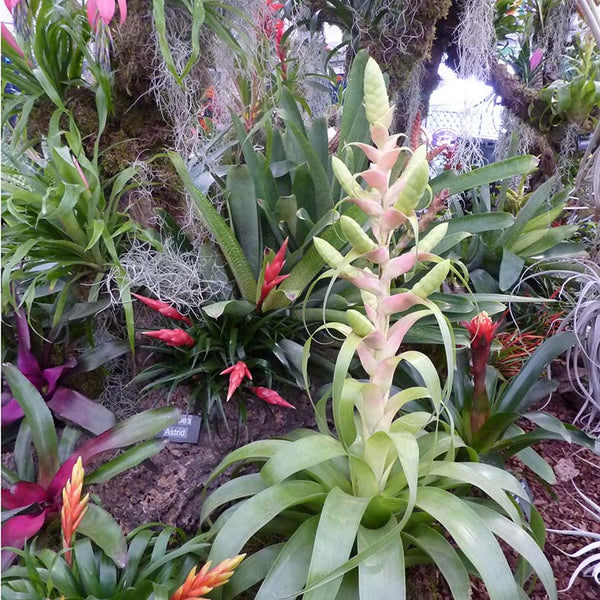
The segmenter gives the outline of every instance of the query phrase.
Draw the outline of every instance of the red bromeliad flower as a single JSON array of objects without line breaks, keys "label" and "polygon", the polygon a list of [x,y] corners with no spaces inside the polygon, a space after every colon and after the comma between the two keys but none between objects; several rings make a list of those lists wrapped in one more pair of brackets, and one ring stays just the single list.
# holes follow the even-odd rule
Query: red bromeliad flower
[{"label": "red bromeliad flower", "polygon": [[280,10],[280,9],[284,8],[284,4],[283,4],[279,2],[275,2],[275,0],[267,0],[267,7],[271,10],[275,12]]},{"label": "red bromeliad flower", "polygon": [[283,37],[285,32],[284,29],[284,23],[282,20],[278,19],[275,24],[275,42],[277,55],[279,59],[282,72],[283,79],[285,80],[287,76],[287,71],[286,56],[287,52],[285,46],[282,42]]},{"label": "red bromeliad flower", "polygon": [[468,323],[462,323],[470,333],[471,341],[470,345],[473,376],[473,400],[471,416],[471,429],[473,434],[478,431],[490,415],[490,405],[485,385],[486,371],[490,355],[491,346],[500,322],[494,324],[488,314],[484,311],[479,314]]},{"label": "red bromeliad flower", "polygon": [[257,303],[257,308],[259,308],[264,300],[273,289],[289,276],[289,274],[283,275],[279,275],[285,263],[285,255],[289,239],[290,238],[286,238],[281,247],[271,262],[266,265],[264,273],[263,284],[261,288],[259,299]]},{"label": "red bromeliad flower", "polygon": [[295,407],[281,397],[278,393],[273,390],[269,388],[257,386],[258,387],[253,387],[249,387],[250,391],[254,394],[259,398],[270,404],[295,409]]},{"label": "red bromeliad flower", "polygon": [[196,575],[196,567],[192,568],[183,584],[175,591],[170,600],[206,600],[205,595],[209,593],[215,588],[226,584],[231,577],[235,569],[245,557],[245,553],[230,559],[226,559],[212,569],[210,569],[211,563],[209,560]]},{"label": "red bromeliad flower", "polygon": [[191,319],[183,315],[174,307],[166,303],[137,294],[131,294],[136,298],[162,315],[175,320],[179,320],[185,322],[188,326],[192,325]]},{"label": "red bromeliad flower", "polygon": [[[94,29],[96,28],[100,18],[106,26],[108,25],[114,16],[116,5],[114,0],[88,0],[87,5],[87,15],[90,26]],[[118,0],[120,16],[120,24],[123,24],[126,19],[127,13],[127,5],[126,0]]]},{"label": "red bromeliad flower", "polygon": [[227,401],[231,398],[236,389],[240,386],[245,376],[252,381],[252,375],[244,361],[238,361],[237,363],[229,367],[221,372],[220,375],[224,375],[229,374],[229,384],[227,396]]},{"label": "red bromeliad flower", "polygon": [[183,330],[179,328],[174,329],[164,329],[153,331],[145,331],[141,333],[144,335],[163,341],[168,345],[174,347],[180,347],[184,346],[191,347],[196,343],[193,337]]}]

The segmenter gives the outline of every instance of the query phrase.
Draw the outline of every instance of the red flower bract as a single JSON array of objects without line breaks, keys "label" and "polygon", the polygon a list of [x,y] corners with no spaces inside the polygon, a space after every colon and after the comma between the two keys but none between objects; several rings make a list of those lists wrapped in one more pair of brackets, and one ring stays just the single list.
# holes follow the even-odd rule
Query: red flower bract
[{"label": "red flower bract", "polygon": [[252,375],[244,361],[238,361],[237,363],[221,372],[220,375],[230,374],[227,398],[228,401],[235,391],[240,385],[245,376],[251,380],[252,380]]},{"label": "red flower bract", "polygon": [[163,341],[168,345],[174,347],[180,347],[184,346],[191,347],[195,345],[195,340],[186,332],[179,328],[174,329],[163,329],[155,331],[145,331],[141,334]]},{"label": "red flower bract", "polygon": [[257,308],[259,308],[264,300],[275,287],[289,276],[289,274],[283,275],[279,275],[279,274],[285,263],[285,255],[289,239],[290,238],[286,238],[279,250],[271,262],[266,265],[264,272],[263,284],[261,288],[259,299],[257,303]]},{"label": "red flower bract", "polygon": [[295,409],[295,407],[284,399],[276,392],[269,388],[259,386],[255,387],[250,387],[249,390],[259,398],[270,404]]},{"label": "red flower bract", "polygon": [[183,315],[175,308],[167,303],[140,295],[134,293],[133,296],[162,315],[175,320],[179,320],[185,322],[188,326],[192,325],[191,319]]}]

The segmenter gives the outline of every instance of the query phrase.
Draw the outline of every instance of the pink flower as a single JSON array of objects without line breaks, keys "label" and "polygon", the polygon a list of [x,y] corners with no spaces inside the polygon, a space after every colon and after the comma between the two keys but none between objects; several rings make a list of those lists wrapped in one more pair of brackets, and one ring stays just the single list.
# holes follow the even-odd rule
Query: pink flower
[{"label": "pink flower", "polygon": [[289,276],[289,274],[283,275],[279,275],[279,274],[285,263],[285,255],[289,239],[287,237],[272,261],[266,265],[264,273],[263,284],[261,288],[260,296],[257,304],[257,308],[261,306],[264,300],[275,287]]},{"label": "pink flower", "polygon": [[276,392],[269,388],[263,387],[257,386],[259,387],[249,387],[250,391],[254,394],[259,398],[270,404],[294,409],[296,408],[284,399]]},{"label": "pink flower", "polygon": [[7,8],[11,14],[13,14],[14,8],[19,4],[21,0],[4,0],[4,2]]},{"label": "pink flower", "polygon": [[227,400],[229,401],[235,391],[240,385],[245,377],[246,377],[252,380],[252,375],[244,361],[238,361],[235,365],[229,367],[220,373],[220,375],[224,375],[229,374],[229,384],[227,396]]},{"label": "pink flower", "polygon": [[173,307],[166,303],[136,294],[131,294],[136,298],[161,314],[169,318],[185,322],[188,326],[192,325],[191,319],[183,315]]},{"label": "pink flower", "polygon": [[[116,6],[115,4],[115,0],[88,0],[87,5],[87,16],[91,27],[96,28],[99,16],[101,18],[105,25],[108,25],[114,16]],[[127,15],[127,5],[126,0],[118,0],[120,16],[120,24],[123,24]]]},{"label": "pink flower", "polygon": [[539,66],[542,60],[543,56],[543,51],[540,47],[533,52],[533,53],[530,58],[530,70],[533,71]]},{"label": "pink flower", "polygon": [[195,345],[195,340],[186,332],[179,328],[174,329],[164,329],[153,331],[145,331],[141,333],[144,335],[163,341],[168,345],[174,347],[179,347],[184,346],[191,347]]},{"label": "pink flower", "polygon": [[276,0],[267,0],[267,6],[270,10],[275,11],[277,11],[283,8],[284,8],[284,4],[277,2],[274,1]]},{"label": "pink flower", "polygon": [[1,35],[4,40],[22,57],[24,57],[24,54],[10,30],[6,26],[3,22],[1,25]]}]

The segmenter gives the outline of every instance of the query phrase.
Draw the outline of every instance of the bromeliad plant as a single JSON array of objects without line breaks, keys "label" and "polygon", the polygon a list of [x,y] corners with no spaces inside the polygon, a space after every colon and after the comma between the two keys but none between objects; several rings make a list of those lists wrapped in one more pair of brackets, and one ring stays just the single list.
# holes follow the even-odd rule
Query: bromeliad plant
[{"label": "bromeliad plant", "polygon": [[[142,332],[146,336],[164,342],[167,347],[151,346],[152,350],[164,356],[164,359],[150,366],[133,381],[150,381],[143,392],[159,386],[169,387],[172,392],[180,384],[191,384],[191,400],[201,403],[205,414],[210,414],[215,406],[223,412],[221,403],[224,389],[228,384],[227,401],[237,392],[247,391],[269,404],[294,408],[270,388],[273,380],[295,384],[287,375],[290,370],[289,354],[297,348],[290,338],[300,324],[273,311],[264,314],[260,311],[265,298],[288,276],[280,274],[285,262],[287,239],[276,254],[266,249],[254,303],[244,299],[224,301],[203,307],[200,318],[194,323],[170,304],[135,294],[136,298],[164,316],[186,326],[187,331],[180,327]],[[241,393],[240,413],[244,416],[246,395]],[[241,385],[245,378],[255,385],[245,387]],[[298,368],[298,380],[302,376]]]},{"label": "bromeliad plant", "polygon": [[30,307],[38,286],[47,285],[52,289],[60,281],[79,282],[83,279],[90,283],[88,301],[97,300],[104,276],[111,269],[115,269],[126,316],[129,338],[133,341],[133,316],[127,280],[120,266],[119,256],[128,234],[136,233],[143,237],[142,229],[127,216],[119,205],[124,195],[135,185],[132,181],[136,172],[136,167],[128,167],[111,180],[103,181],[99,168],[97,148],[90,159],[86,154],[80,132],[72,116],[67,120],[69,127],[65,132],[61,128],[62,111],[57,110],[50,121],[45,155],[40,155],[29,149],[26,154],[29,159],[9,152],[2,170],[2,218],[5,225],[2,244],[3,260],[2,290],[4,306],[12,299],[11,283],[24,282],[19,286],[23,291],[23,303]]},{"label": "bromeliad plant", "polygon": [[[68,423],[76,425],[93,434],[99,435],[115,424],[115,417],[109,410],[68,386],[67,378],[75,374],[91,371],[107,361],[117,357],[128,351],[128,344],[124,341],[107,342],[85,352],[77,358],[69,357],[64,364],[56,365],[52,360],[52,353],[55,346],[52,339],[47,339],[37,355],[32,351],[31,333],[23,307],[14,311],[15,331],[18,345],[16,360],[17,367],[44,399],[54,415]],[[8,426],[20,420],[24,415],[24,411],[8,389],[5,391],[3,386],[1,422],[3,427]],[[53,338],[59,329],[58,325],[50,332],[49,337]],[[96,307],[91,302],[87,309]]]},{"label": "bromeliad plant", "polygon": [[[556,382],[541,377],[551,362],[574,345],[575,337],[571,332],[558,333],[545,340],[531,355],[517,374],[507,381],[503,381],[499,372],[488,364],[493,353],[492,346],[501,322],[494,323],[486,313],[482,312],[465,325],[470,335],[470,348],[458,350],[456,369],[454,374],[452,395],[445,414],[449,429],[454,429],[468,446],[477,452],[486,462],[502,465],[510,456],[515,456],[549,483],[556,483],[552,468],[530,447],[541,440],[555,439],[578,444],[594,450],[597,443],[577,428],[562,422],[548,413],[532,410],[535,404],[553,392],[557,386]],[[522,418],[527,419],[534,428],[527,432],[515,424]]]},{"label": "bromeliad plant", "polygon": [[[492,600],[511,600],[526,596],[523,587],[529,570],[513,574],[496,536],[514,548],[537,573],[552,600],[557,597],[552,571],[538,544],[543,544],[541,521],[533,508],[532,536],[513,498],[526,496],[518,481],[504,470],[478,462],[474,452],[463,452],[473,462],[457,462],[456,456],[465,443],[453,430],[440,427],[440,415],[451,387],[451,375],[443,390],[430,358],[416,351],[398,352],[407,331],[419,320],[433,313],[441,330],[451,374],[454,354],[452,331],[429,295],[439,287],[453,266],[429,251],[446,232],[444,224],[419,241],[416,208],[427,194],[429,170],[423,147],[416,149],[398,179],[391,175],[400,155],[408,149],[396,147],[398,136],[388,134],[393,110],[389,105],[383,76],[376,63],[369,59],[364,76],[364,101],[374,146],[359,145],[370,161],[369,169],[355,175],[338,159],[332,165],[350,201],[370,218],[370,235],[347,215],[340,220],[344,237],[352,248],[344,256],[322,239],[315,239],[315,248],[331,268],[325,276],[346,279],[359,289],[366,312],[348,311],[349,326],[334,322],[323,325],[345,337],[338,357],[331,391],[335,436],[328,428],[325,413],[327,396],[316,405],[320,432],[298,430],[281,439],[255,442],[233,452],[215,469],[212,478],[240,460],[261,463],[260,472],[237,477],[211,494],[202,506],[201,522],[232,501],[238,501],[219,516],[210,557],[214,562],[235,554],[257,535],[273,530],[286,536],[286,542],[265,547],[241,566],[232,581],[252,585],[261,581],[256,600],[303,596],[304,600],[335,600],[339,593],[363,600],[405,599],[405,567],[433,561],[444,576],[455,599],[467,600],[470,596],[469,572],[481,577]],[[391,393],[393,376],[400,362],[407,365],[422,384]],[[401,231],[412,230],[417,242],[414,249],[394,257],[390,251],[392,240]],[[408,402],[421,398],[429,399],[429,409],[402,416],[397,415]],[[368,380],[348,378],[348,365],[356,351]],[[356,181],[359,176],[368,184],[366,190]],[[392,282],[400,282],[396,292],[392,292]],[[435,265],[426,273],[424,263]]]},{"label": "bromeliad plant", "polygon": [[[171,526],[156,524],[142,525],[120,540],[123,561],[116,561],[93,542],[93,538],[85,533],[84,516],[89,508],[87,495],[82,498],[83,469],[79,459],[73,467],[73,472],[62,493],[63,503],[61,511],[62,551],[58,552],[46,547],[39,548],[37,539],[17,554],[22,558],[22,564],[14,566],[3,573],[2,596],[9,599],[27,596],[31,600],[45,600],[49,598],[95,598],[99,600],[157,600],[161,598],[175,600],[198,600],[213,589],[226,584],[235,569],[243,559],[244,555],[223,561],[212,569],[209,561],[196,573],[198,561],[206,557],[208,545],[202,535],[187,539],[183,531]],[[80,539],[75,539],[75,531]]]},{"label": "bromeliad plant", "polygon": [[[49,408],[30,381],[14,365],[4,364],[3,371],[14,397],[25,414],[16,439],[14,453],[16,472],[2,466],[2,479],[10,486],[2,491],[2,542],[5,547],[23,548],[25,541],[33,537],[47,524],[60,516],[61,493],[78,458],[84,466],[107,451],[134,446],[99,466],[86,477],[86,484],[101,483],[155,455],[164,447],[165,439],[151,439],[178,420],[178,411],[173,408],[161,408],[138,414],[108,429],[100,435],[85,442],[74,453],[74,447],[80,436],[80,430],[66,426],[59,441]],[[92,539],[118,564],[124,565],[125,560],[121,530],[109,514],[98,506],[90,504],[78,528]],[[2,550],[2,569],[11,563],[14,558],[12,551]],[[37,454],[37,475],[33,451]]]}]

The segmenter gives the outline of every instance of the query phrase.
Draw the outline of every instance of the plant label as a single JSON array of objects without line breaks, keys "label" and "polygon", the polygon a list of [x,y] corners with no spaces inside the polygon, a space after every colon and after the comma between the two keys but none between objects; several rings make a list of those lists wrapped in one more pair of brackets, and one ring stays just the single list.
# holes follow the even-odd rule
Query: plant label
[{"label": "plant label", "polygon": [[182,415],[177,424],[170,426],[163,430],[159,437],[168,438],[171,442],[196,444],[199,438],[201,419],[198,415],[188,415]]}]

